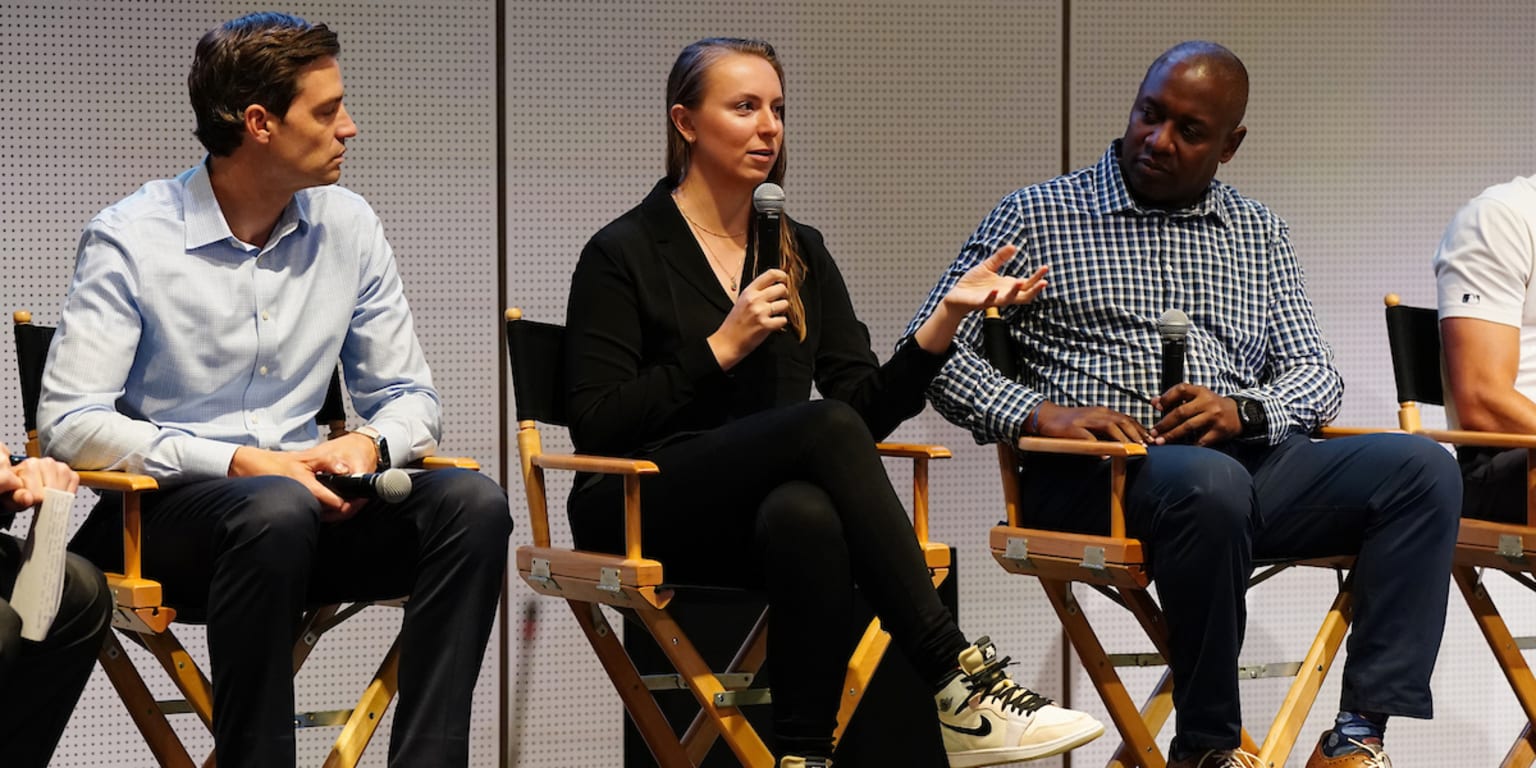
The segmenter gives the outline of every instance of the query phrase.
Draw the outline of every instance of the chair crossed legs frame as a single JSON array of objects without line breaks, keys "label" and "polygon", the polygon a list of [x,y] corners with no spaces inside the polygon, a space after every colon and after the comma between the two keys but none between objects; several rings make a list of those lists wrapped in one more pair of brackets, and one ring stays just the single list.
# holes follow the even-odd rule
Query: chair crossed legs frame
[{"label": "chair crossed legs frame", "polygon": [[[169,768],[189,768],[196,765],[166,717],[170,714],[193,713],[211,732],[213,712],[211,682],[171,629],[177,611],[163,604],[162,586],[142,574],[142,539],[140,509],[142,495],[159,489],[155,480],[147,476],[115,471],[79,471],[82,487],[119,494],[122,500],[124,562],[123,573],[105,574],[115,600],[113,625],[155,656],[184,698],[158,702],[116,635],[109,633],[98,659],[158,763]],[[325,768],[350,768],[358,763],[397,690],[398,638],[391,646],[354,708],[296,714],[296,727],[343,726],[324,764]],[[30,312],[17,311],[13,319],[22,389],[28,456],[39,456],[36,416],[44,363],[54,328],[32,324]],[[293,670],[296,675],[323,634],[375,602],[324,605],[305,612],[293,647]],[[345,431],[345,414],[338,377],[333,379],[327,402],[316,419],[336,437]],[[466,458],[429,457],[420,462],[423,468],[459,467],[478,470],[478,463]],[[202,765],[215,766],[217,755],[209,754]]]},{"label": "chair crossed legs frame", "polygon": [[1405,306],[1396,294],[1388,294],[1383,300],[1399,403],[1398,416],[1400,429],[1451,445],[1525,450],[1526,454],[1526,523],[1514,524],[1462,518],[1451,571],[1455,582],[1525,715],[1526,723],[1500,765],[1504,768],[1527,768],[1536,762],[1536,678],[1522,652],[1522,640],[1514,636],[1484,585],[1483,574],[1489,570],[1504,573],[1518,583],[1536,592],[1536,436],[1456,430],[1424,430],[1418,404],[1445,405],[1438,313],[1434,309]]},{"label": "chair crossed legs frame", "polygon": [[[1159,664],[1170,657],[1165,616],[1148,590],[1152,580],[1142,542],[1126,533],[1124,495],[1129,463],[1147,455],[1141,444],[1024,436],[1016,446],[998,445],[1008,522],[990,529],[989,546],[994,558],[1006,571],[1037,577],[1083,667],[1122,738],[1122,744],[1107,764],[1111,768],[1166,768],[1167,759],[1155,743],[1173,709],[1171,672],[1166,671],[1143,705],[1137,706],[1116,670],[1117,658],[1136,666]],[[1295,676],[1262,744],[1256,744],[1246,729],[1242,732],[1242,748],[1259,756],[1262,765],[1284,766],[1346,634],[1352,615],[1349,582],[1343,573],[1354,564],[1351,557],[1274,561],[1250,578],[1250,588],[1291,567],[1301,565],[1331,568],[1338,574],[1338,589],[1304,658],[1299,663],[1267,665],[1246,677],[1286,674]],[[1107,535],[1080,534],[1024,527],[1015,448],[1018,452],[1095,457],[1109,461],[1110,530]],[[1087,584],[1131,613],[1143,630],[1156,653],[1116,656],[1107,652],[1073,592],[1073,584]],[[990,310],[982,328],[989,360],[1006,376],[1017,375],[1007,331],[995,310]],[[1337,430],[1325,436],[1341,436],[1355,431]]]},{"label": "chair crossed legs frame", "polygon": [[[728,666],[719,673],[712,671],[667,611],[676,589],[665,581],[663,563],[643,557],[641,537],[641,479],[661,470],[646,460],[545,453],[538,424],[564,426],[563,327],[524,319],[520,310],[508,309],[506,325],[518,418],[518,449],[534,544],[516,549],[518,574],[537,592],[566,601],[656,761],[664,768],[688,768],[699,765],[717,738],[723,739],[741,764],[753,768],[773,768],[775,760],[739,708],[757,700],[745,689],[766,658],[767,611],[760,616]],[[623,476],[626,547],[622,556],[551,546],[545,470],[570,470]],[[676,736],[650,691],[663,686],[639,673],[600,607],[604,606],[631,613],[649,632],[679,674],[671,676],[691,691],[701,709],[681,737]],[[927,471],[930,460],[950,457],[948,449],[932,446],[880,444],[881,455],[913,461],[913,527],[936,586],[946,578],[950,565],[949,547],[928,540]],[[891,640],[875,620],[869,624],[848,663],[834,737],[841,737]]]}]

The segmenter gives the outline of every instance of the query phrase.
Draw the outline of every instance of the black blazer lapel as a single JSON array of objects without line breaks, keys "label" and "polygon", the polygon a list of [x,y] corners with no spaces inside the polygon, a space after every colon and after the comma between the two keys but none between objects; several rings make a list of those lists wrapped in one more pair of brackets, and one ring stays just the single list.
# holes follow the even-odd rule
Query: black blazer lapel
[{"label": "black blazer lapel", "polygon": [[641,203],[641,209],[655,245],[655,251],[663,261],[703,298],[725,313],[733,307],[730,298],[720,286],[717,278],[699,245],[672,199],[666,181],[662,179]]}]

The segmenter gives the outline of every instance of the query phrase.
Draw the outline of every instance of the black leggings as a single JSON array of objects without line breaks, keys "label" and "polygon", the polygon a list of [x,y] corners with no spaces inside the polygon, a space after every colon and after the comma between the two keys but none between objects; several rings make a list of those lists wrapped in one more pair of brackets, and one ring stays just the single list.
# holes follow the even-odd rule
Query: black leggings
[{"label": "black leggings", "polygon": [[[937,687],[968,643],[937,595],[903,507],[891,485],[866,424],[852,408],[840,401],[818,400],[760,413],[662,448],[648,456],[662,471],[642,480],[643,552],[666,565],[669,582],[765,587],[773,617],[768,636],[769,658],[782,660],[774,666],[774,725],[781,752],[802,755],[829,755],[849,648],[827,639],[852,636],[854,584],[923,678]],[[611,477],[574,491],[569,508],[576,543],[587,550],[623,552],[621,480]]]}]

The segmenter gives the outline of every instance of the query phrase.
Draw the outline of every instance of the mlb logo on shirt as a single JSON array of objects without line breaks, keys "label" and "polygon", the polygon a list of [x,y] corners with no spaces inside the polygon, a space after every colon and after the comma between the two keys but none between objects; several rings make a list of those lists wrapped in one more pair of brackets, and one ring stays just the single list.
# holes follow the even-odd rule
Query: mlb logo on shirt
[{"label": "mlb logo on shirt", "polygon": [[1464,304],[1476,304],[1480,303],[1480,294],[1472,293],[1464,293],[1461,298],[1461,302]]}]

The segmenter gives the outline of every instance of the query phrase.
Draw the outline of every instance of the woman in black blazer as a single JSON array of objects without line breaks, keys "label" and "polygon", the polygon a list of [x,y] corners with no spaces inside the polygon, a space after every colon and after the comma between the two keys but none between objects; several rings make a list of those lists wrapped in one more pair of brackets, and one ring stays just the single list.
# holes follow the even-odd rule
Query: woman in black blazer
[{"label": "woman in black blazer", "polygon": [[[781,240],[782,264],[741,285],[753,191],[761,182],[783,180],[783,75],[771,45],[755,41],[709,38],[685,48],[669,76],[667,175],[635,209],[600,230],[583,250],[573,278],[567,316],[567,375],[572,436],[578,451],[650,458],[662,472],[644,481],[646,553],[665,562],[674,582],[764,586],[773,613],[768,642],[774,669],[774,728],[785,766],[825,766],[832,744],[856,583],[896,643],[933,684],[951,767],[989,765],[1055,755],[1099,736],[1103,727],[1088,715],[1061,708],[1009,680],[989,641],[970,644],[940,601],[873,443],[923,408],[923,391],[947,357],[954,331],[965,314],[983,307],[1030,301],[1044,288],[1044,269],[1024,281],[996,274],[1015,249],[1006,247],[964,277],[926,324],[882,366],[871,351],[867,329],[856,319],[843,281],[817,230],[785,220]],[[614,479],[579,479],[569,506],[576,543],[587,550],[623,551],[620,487]],[[812,382],[825,399],[809,400]]]}]

